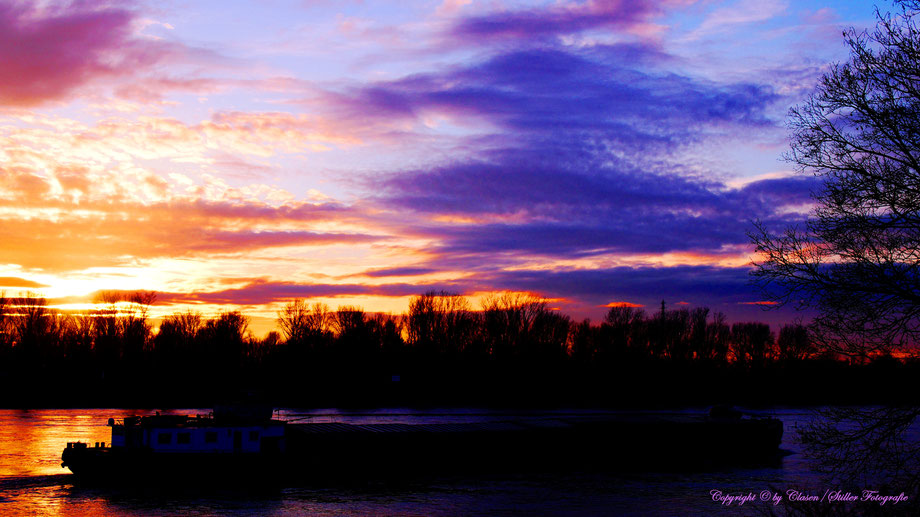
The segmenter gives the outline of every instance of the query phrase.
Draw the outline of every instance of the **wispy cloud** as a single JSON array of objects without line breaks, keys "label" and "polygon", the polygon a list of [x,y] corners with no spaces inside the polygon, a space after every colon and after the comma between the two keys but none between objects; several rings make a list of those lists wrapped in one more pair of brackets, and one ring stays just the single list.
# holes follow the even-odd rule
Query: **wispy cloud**
[{"label": "wispy cloud", "polygon": [[479,42],[497,39],[531,39],[548,36],[558,36],[603,27],[607,28],[622,29],[644,22],[650,14],[656,12],[657,3],[652,1],[606,0],[589,0],[583,3],[565,2],[546,8],[515,9],[501,10],[486,14],[468,17],[459,21],[453,31],[455,36],[468,42]]},{"label": "wispy cloud", "polygon": [[784,0],[740,0],[731,5],[714,9],[695,30],[687,38],[693,40],[716,32],[732,30],[748,24],[767,21],[785,12],[788,8],[788,3]]}]

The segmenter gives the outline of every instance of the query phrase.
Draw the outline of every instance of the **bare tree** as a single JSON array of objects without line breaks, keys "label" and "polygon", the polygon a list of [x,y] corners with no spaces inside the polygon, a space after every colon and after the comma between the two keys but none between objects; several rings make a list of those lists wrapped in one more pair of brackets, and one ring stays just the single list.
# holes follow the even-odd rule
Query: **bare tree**
[{"label": "bare tree", "polygon": [[522,352],[524,348],[528,346],[534,332],[536,323],[541,315],[547,311],[547,302],[543,298],[531,293],[525,293],[505,292],[488,296],[482,302],[485,334],[492,354],[499,357],[505,357]]},{"label": "bare tree", "polygon": [[57,321],[53,310],[49,308],[45,298],[29,293],[21,296],[12,302],[13,322],[12,326],[15,343],[20,355],[28,362],[39,360],[46,356],[51,346],[55,345],[57,340]]},{"label": "bare tree", "polygon": [[12,333],[12,320],[10,316],[11,300],[7,298],[5,292],[0,291],[0,353],[4,357],[8,354],[11,349],[13,340]]},{"label": "bare tree", "polygon": [[149,309],[156,301],[156,293],[152,291],[100,291],[94,300],[98,307],[93,313],[94,347],[109,361],[125,359],[135,363],[141,361],[150,343],[152,329],[148,319]]},{"label": "bare tree", "polygon": [[196,346],[199,333],[203,325],[202,314],[188,310],[183,313],[176,313],[166,316],[161,323],[154,339],[156,355],[161,365],[174,365],[182,360],[196,362],[201,362],[197,355],[199,351]]},{"label": "bare tree", "polygon": [[367,328],[367,317],[365,312],[362,308],[355,306],[340,306],[332,316],[332,327],[335,334],[339,337],[345,336],[356,333],[361,333]]},{"label": "bare tree", "polygon": [[119,332],[121,336],[125,353],[130,360],[140,360],[146,352],[151,341],[151,326],[148,318],[150,307],[156,302],[156,293],[152,291],[138,291],[131,293],[126,293],[122,299],[124,303],[118,318]]},{"label": "bare tree", "polygon": [[278,347],[282,340],[281,335],[276,331],[270,331],[261,339],[255,339],[251,340],[248,353],[252,361],[259,363],[264,362],[274,351]]},{"label": "bare tree", "polygon": [[726,322],[726,317],[722,312],[718,312],[713,315],[712,321],[707,324],[706,331],[706,348],[697,356],[704,360],[708,360],[723,363],[727,361],[728,354],[730,347],[731,330],[729,326]]},{"label": "bare tree", "polygon": [[219,368],[226,368],[230,369],[239,367],[246,358],[246,353],[252,340],[249,330],[249,318],[238,311],[222,312],[215,318],[206,321],[199,332],[204,347]]},{"label": "bare tree", "polygon": [[762,365],[767,359],[772,357],[772,350],[774,342],[774,338],[768,324],[755,322],[747,322],[743,323],[735,323],[731,328],[731,350],[736,362],[747,364]]},{"label": "bare tree", "polygon": [[640,357],[646,353],[646,343],[637,342],[636,335],[637,328],[645,324],[645,313],[640,309],[627,306],[615,306],[610,308],[601,327],[603,333],[607,335],[608,339],[598,351],[601,360],[606,360],[612,358],[620,358],[630,356],[634,358]]},{"label": "bare tree", "polygon": [[369,323],[372,329],[375,341],[383,352],[392,355],[398,353],[404,344],[403,336],[404,326],[404,318],[387,314],[376,313],[371,316]]},{"label": "bare tree", "polygon": [[92,318],[85,314],[75,313],[69,314],[60,314],[58,326],[60,330],[61,347],[65,356],[68,360],[83,361],[89,358],[92,350],[93,338],[93,325]]},{"label": "bare tree", "polygon": [[286,342],[297,346],[308,346],[315,345],[317,340],[325,338],[332,330],[334,316],[327,305],[317,302],[311,305],[305,299],[294,299],[289,302],[279,311],[277,321]]},{"label": "bare tree", "polygon": [[811,356],[814,350],[809,336],[807,327],[800,323],[785,325],[781,328],[776,341],[776,345],[777,359],[786,361],[797,360],[804,360]]},{"label": "bare tree", "polygon": [[[862,359],[900,347],[917,346],[920,335],[920,29],[917,25],[920,0],[898,0],[899,13],[877,15],[877,25],[872,33],[849,30],[843,34],[850,51],[850,60],[831,67],[807,102],[791,111],[792,143],[788,159],[804,172],[810,172],[824,181],[821,189],[813,194],[816,209],[805,225],[775,234],[762,223],[751,236],[761,257],[754,274],[767,295],[777,302],[815,309],[819,313],[811,328],[819,347]],[[920,488],[920,444],[916,438],[906,439],[920,414],[916,406],[878,409],[838,409],[824,412],[803,436],[811,451],[838,477],[857,481],[865,477],[897,480],[897,486],[915,498]]]},{"label": "bare tree", "polygon": [[599,345],[602,341],[601,335],[602,331],[598,328],[591,325],[590,319],[586,319],[573,325],[569,350],[571,357],[578,362],[584,364],[597,360],[598,355]]},{"label": "bare tree", "polygon": [[345,354],[350,360],[361,361],[370,360],[380,347],[379,341],[373,334],[373,326],[365,311],[361,308],[356,306],[340,306],[333,315],[332,322],[333,329],[336,336],[336,341],[339,354]]},{"label": "bare tree", "polygon": [[792,143],[788,159],[800,169],[824,179],[821,191],[813,193],[817,209],[803,228],[788,228],[777,236],[761,223],[751,236],[762,259],[756,266],[755,276],[771,300],[819,310],[813,328],[821,344],[849,355],[863,355],[899,346],[916,344],[920,331],[920,35],[914,17],[920,5],[916,0],[901,0],[901,15],[878,15],[878,25],[872,34],[850,30],[843,34],[852,54],[849,61],[834,66],[822,79],[812,97],[791,112]]},{"label": "bare tree", "polygon": [[104,369],[112,368],[123,358],[123,342],[121,338],[120,326],[118,320],[118,303],[123,300],[121,293],[114,291],[100,291],[93,300],[96,307],[92,312],[94,349],[96,354],[101,360]]},{"label": "bare tree", "polygon": [[408,342],[421,350],[433,353],[447,353],[454,354],[464,351],[471,344],[477,324],[468,299],[461,295],[444,291],[431,291],[410,300],[407,322]]}]

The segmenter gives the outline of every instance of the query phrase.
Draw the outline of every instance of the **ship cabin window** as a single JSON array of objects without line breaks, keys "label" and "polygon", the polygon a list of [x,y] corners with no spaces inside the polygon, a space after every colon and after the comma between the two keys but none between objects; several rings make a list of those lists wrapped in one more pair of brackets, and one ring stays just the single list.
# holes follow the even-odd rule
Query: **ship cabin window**
[{"label": "ship cabin window", "polygon": [[190,441],[191,436],[190,432],[181,432],[177,434],[177,444],[190,444],[191,439]]},{"label": "ship cabin window", "polygon": [[255,442],[259,440],[259,432],[257,431],[250,431],[249,434],[249,441]]},{"label": "ship cabin window", "polygon": [[162,432],[158,433],[158,444],[170,444],[171,442],[172,435],[170,433],[166,432]]},{"label": "ship cabin window", "polygon": [[216,443],[218,439],[218,433],[215,431],[207,431],[205,434],[205,443]]}]

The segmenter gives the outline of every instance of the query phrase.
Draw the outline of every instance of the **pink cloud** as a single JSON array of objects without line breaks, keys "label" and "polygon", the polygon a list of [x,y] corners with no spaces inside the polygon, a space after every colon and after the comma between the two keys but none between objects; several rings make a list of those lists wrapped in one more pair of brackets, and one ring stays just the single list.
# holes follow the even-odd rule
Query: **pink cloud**
[{"label": "pink cloud", "polygon": [[804,21],[811,24],[829,24],[838,23],[840,19],[839,15],[832,9],[828,7],[825,7],[813,12],[806,12],[803,17]]},{"label": "pink cloud", "polygon": [[323,150],[328,145],[356,145],[361,141],[334,120],[310,115],[295,115],[283,112],[257,113],[235,112],[221,112],[194,128],[209,139],[219,141],[222,149],[229,149],[248,154],[267,156],[279,150],[290,152],[302,152],[305,147],[311,150]]},{"label": "pink cloud", "polygon": [[[112,4],[77,1],[54,6],[36,6],[30,1],[0,0],[0,64],[5,72],[0,78],[0,105],[23,107],[35,106],[51,101],[67,99],[81,88],[101,78],[132,80],[150,70],[152,66],[166,62],[203,65],[221,61],[220,57],[207,50],[189,48],[181,44],[137,36],[144,23],[133,10]],[[214,92],[222,89],[223,85],[212,79],[162,77],[142,79],[135,83],[118,86],[115,92],[122,98],[144,102],[160,100],[164,93],[172,91]]]},{"label": "pink cloud", "polygon": [[780,0],[742,0],[736,4],[714,10],[700,25],[699,31],[705,32],[723,29],[727,27],[765,21],[782,13],[788,8],[787,2]]},{"label": "pink cloud", "polygon": [[64,97],[94,77],[113,72],[111,54],[124,46],[131,38],[132,13],[123,9],[111,8],[91,9],[84,2],[57,9],[40,9],[30,3],[2,1],[0,5],[0,64],[4,71],[0,79],[0,105],[29,106]]},{"label": "pink cloud", "polygon": [[472,0],[443,0],[442,2],[436,10],[437,15],[447,16],[456,14],[464,8],[472,3]]},{"label": "pink cloud", "polygon": [[191,92],[201,94],[207,94],[220,92],[228,88],[230,85],[214,79],[204,78],[183,79],[171,78],[150,78],[119,86],[116,90],[116,94],[122,98],[139,102],[158,102],[163,100],[166,94],[177,91],[184,92]]}]

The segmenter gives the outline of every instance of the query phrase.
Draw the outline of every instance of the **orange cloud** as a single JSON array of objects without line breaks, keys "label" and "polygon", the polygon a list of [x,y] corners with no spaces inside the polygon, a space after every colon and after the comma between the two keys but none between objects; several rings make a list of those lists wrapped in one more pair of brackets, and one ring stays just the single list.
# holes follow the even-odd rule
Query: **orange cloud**
[{"label": "orange cloud", "polygon": [[367,243],[385,240],[388,236],[362,233],[262,229],[257,222],[272,218],[283,220],[288,215],[298,212],[299,207],[276,208],[265,206],[221,206],[207,203],[191,204],[175,202],[148,206],[121,205],[110,211],[89,211],[82,213],[54,211],[20,212],[17,217],[7,214],[0,218],[0,238],[6,243],[0,250],[0,262],[57,271],[77,270],[89,267],[124,264],[139,259],[200,256],[216,253],[243,253],[261,249],[291,246],[312,246]]},{"label": "orange cloud", "polygon": [[262,113],[223,112],[215,115],[211,120],[203,122],[193,129],[210,139],[216,139],[217,146],[223,149],[231,149],[248,154],[268,156],[279,150],[286,152],[302,152],[306,147],[314,151],[324,151],[326,145],[357,145],[361,141],[348,129],[321,117],[306,115],[295,115],[282,112]]},{"label": "orange cloud", "polygon": [[17,264],[26,268],[40,268],[52,271],[72,271],[90,267],[113,266],[140,259],[199,256],[217,253],[246,253],[261,249],[298,246],[354,245],[388,241],[391,237],[386,231],[374,230],[361,210],[331,201],[313,202],[288,199],[278,202],[260,198],[277,197],[271,188],[255,186],[250,189],[236,189],[218,182],[183,190],[156,174],[137,168],[108,170],[92,167],[58,167],[40,172],[24,166],[0,166],[0,198],[6,202],[0,208],[0,237],[5,243],[0,250],[0,264]]},{"label": "orange cloud", "polygon": [[48,285],[25,279],[16,277],[0,277],[0,287],[24,288],[31,289],[46,288]]},{"label": "orange cloud", "polygon": [[622,301],[613,302],[600,306],[603,307],[612,308],[617,307],[638,308],[645,307],[645,305]]}]

